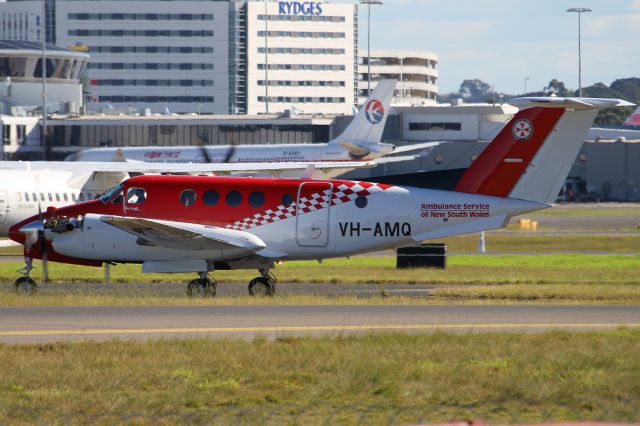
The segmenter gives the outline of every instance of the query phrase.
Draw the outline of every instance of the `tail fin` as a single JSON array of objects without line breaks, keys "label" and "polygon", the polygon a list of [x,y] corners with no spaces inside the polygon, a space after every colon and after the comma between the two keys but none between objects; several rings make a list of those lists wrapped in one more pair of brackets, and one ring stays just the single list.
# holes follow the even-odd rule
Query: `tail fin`
[{"label": "tail fin", "polygon": [[337,137],[329,142],[340,144],[344,143],[365,142],[379,143],[381,139],[395,89],[396,85],[396,80],[385,79],[378,81],[377,85],[358,112],[347,128]]},{"label": "tail fin", "polygon": [[640,126],[640,107],[639,107],[624,121],[623,125],[633,126]]},{"label": "tail fin", "polygon": [[599,109],[617,106],[629,106],[629,102],[613,99],[576,98],[517,98],[509,103],[522,108],[465,172],[456,187],[456,191],[461,192],[520,199],[544,203],[553,203],[575,159],[587,133]]}]

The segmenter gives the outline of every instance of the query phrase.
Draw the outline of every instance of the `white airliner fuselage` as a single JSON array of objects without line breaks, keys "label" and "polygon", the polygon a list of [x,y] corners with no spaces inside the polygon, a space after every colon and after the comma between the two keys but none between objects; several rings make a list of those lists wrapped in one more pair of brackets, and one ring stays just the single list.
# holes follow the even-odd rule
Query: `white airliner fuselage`
[{"label": "white airliner fuselage", "polygon": [[73,187],[68,184],[73,179],[73,172],[69,170],[0,170],[0,235],[6,236],[8,228],[12,225],[38,212],[39,204],[41,210],[46,210],[48,206],[61,207],[80,201],[89,200],[102,191],[81,189],[82,187]]},{"label": "white airliner fuselage", "polygon": [[380,143],[358,143],[357,150],[355,146],[350,150],[340,144],[330,143],[318,144],[256,145],[221,146],[209,146],[205,147],[189,146],[183,147],[157,146],[111,148],[99,148],[82,151],[69,158],[78,161],[136,161],[156,163],[225,163],[285,162],[324,161],[340,161],[371,160],[391,153],[395,148],[392,144]]}]

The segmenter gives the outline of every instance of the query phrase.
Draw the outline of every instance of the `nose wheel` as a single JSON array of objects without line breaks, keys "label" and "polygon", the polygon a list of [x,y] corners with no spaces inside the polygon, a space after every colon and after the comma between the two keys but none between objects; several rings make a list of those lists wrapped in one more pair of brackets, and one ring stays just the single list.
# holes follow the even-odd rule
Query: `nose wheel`
[{"label": "nose wheel", "polygon": [[200,278],[194,279],[188,283],[186,292],[189,297],[198,297],[202,298],[207,297],[215,297],[217,292],[217,282],[206,273],[200,273]]},{"label": "nose wheel", "polygon": [[33,294],[37,292],[37,286],[35,281],[31,277],[27,276],[24,276],[17,279],[14,283],[14,287],[17,293],[22,294],[29,295]]},{"label": "nose wheel", "polygon": [[275,294],[275,289],[277,282],[277,280],[274,275],[267,270],[261,270],[262,276],[257,277],[250,281],[248,288],[249,294],[252,296],[273,297]]},{"label": "nose wheel", "polygon": [[25,257],[25,266],[17,271],[22,275],[14,283],[14,287],[16,292],[20,294],[24,294],[29,295],[33,294],[37,291],[37,287],[36,283],[30,276],[31,271],[34,267],[32,262],[32,258],[28,257]]}]

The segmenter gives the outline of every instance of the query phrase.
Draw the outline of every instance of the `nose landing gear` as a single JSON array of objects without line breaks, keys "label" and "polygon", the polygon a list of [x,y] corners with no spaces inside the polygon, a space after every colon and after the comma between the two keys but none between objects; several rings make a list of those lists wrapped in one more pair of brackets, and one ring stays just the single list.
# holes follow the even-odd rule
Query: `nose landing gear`
[{"label": "nose landing gear", "polygon": [[248,288],[249,294],[253,296],[263,296],[273,297],[275,294],[275,289],[277,282],[276,277],[267,269],[258,270],[262,276],[257,277],[250,281]]},{"label": "nose landing gear", "polygon": [[20,273],[22,276],[17,279],[14,284],[15,291],[21,294],[25,294],[29,295],[33,294],[37,292],[37,287],[36,283],[30,276],[32,269],[34,269],[33,263],[33,259],[29,257],[25,257],[25,266],[16,272]]}]

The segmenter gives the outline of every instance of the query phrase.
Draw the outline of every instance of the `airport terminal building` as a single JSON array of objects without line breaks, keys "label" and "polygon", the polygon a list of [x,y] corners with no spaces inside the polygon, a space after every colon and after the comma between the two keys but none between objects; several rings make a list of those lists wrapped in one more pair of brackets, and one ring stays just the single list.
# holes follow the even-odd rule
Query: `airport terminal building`
[{"label": "airport terminal building", "polygon": [[[153,112],[236,114],[253,114],[291,110],[312,113],[349,114],[357,102],[358,88],[358,6],[348,2],[229,0],[130,0],[46,0],[46,41],[61,47],[86,46],[91,57],[88,69],[87,108],[91,111],[109,106],[115,109],[148,109]],[[43,4],[41,0],[9,1],[0,3],[0,33],[5,40],[41,41]]]}]

